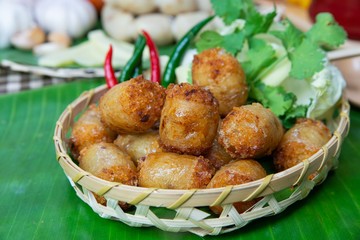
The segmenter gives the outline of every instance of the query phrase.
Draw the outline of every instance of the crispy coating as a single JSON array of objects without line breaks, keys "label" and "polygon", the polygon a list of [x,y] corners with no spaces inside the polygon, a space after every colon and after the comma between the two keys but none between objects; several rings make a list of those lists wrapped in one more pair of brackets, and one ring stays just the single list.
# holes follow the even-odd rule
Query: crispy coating
[{"label": "crispy coating", "polygon": [[216,138],[215,139],[212,146],[208,152],[203,156],[208,159],[215,168],[216,170],[220,169],[220,167],[228,163],[233,160],[234,160],[225,150],[218,142]]},{"label": "crispy coating", "polygon": [[[94,144],[84,149],[80,153],[79,162],[79,166],[84,170],[89,172],[95,176],[105,180],[113,182],[117,182],[128,185],[136,186],[138,181],[137,178],[137,170],[129,155],[121,150],[115,145],[112,143],[105,143],[103,142]],[[107,200],[103,197],[95,194],[96,200],[101,204],[105,204]],[[123,209],[127,209],[129,206],[125,203],[121,203],[119,204]]]},{"label": "crispy coating", "polygon": [[166,92],[167,94],[160,121],[160,143],[163,148],[168,151],[193,155],[199,155],[207,151],[212,145],[212,143],[217,133],[218,124],[220,117],[218,111],[218,104],[216,100],[210,92],[198,86],[183,83],[179,85],[170,85]]},{"label": "crispy coating", "polygon": [[241,159],[250,158],[260,158],[271,154],[273,150],[277,147],[283,135],[283,128],[280,121],[270,110],[265,108],[260,103],[254,103],[251,105],[245,105],[240,107],[236,107],[224,118],[220,127],[218,141],[232,157]]},{"label": "crispy coating", "polygon": [[329,141],[331,137],[331,133],[325,124],[318,120],[302,118],[303,119],[298,119],[294,126],[287,131],[284,135],[279,145],[275,151],[273,155],[274,160],[274,164],[277,171],[282,171],[286,169],[290,168],[296,165],[314,154],[321,149],[321,147]]},{"label": "crispy coating", "polygon": [[240,64],[235,57],[225,52],[225,50],[218,48],[212,48],[204,51],[194,57],[192,65],[192,79],[194,84],[204,87],[210,91],[219,102],[219,111],[221,116],[226,116],[232,109],[234,107],[240,106],[246,103],[248,95],[248,89],[245,74]]},{"label": "crispy coating", "polygon": [[102,123],[101,120],[99,108],[93,103],[80,117],[77,122],[74,123],[71,134],[70,143],[71,147],[71,151],[75,159],[77,159],[81,150],[95,143],[104,142],[113,142],[116,137],[116,133],[114,132]]},{"label": "crispy coating", "polygon": [[145,156],[150,153],[157,152],[162,152],[162,149],[159,144],[159,135],[158,131],[152,131],[147,133],[139,134],[121,134],[115,139],[114,144],[116,145],[129,154],[133,161],[137,164],[137,160]]},{"label": "crispy coating", "polygon": [[161,112],[165,98],[165,89],[157,83],[154,83],[144,79],[141,75],[128,81],[119,84],[115,86],[102,96],[99,106],[101,111],[101,119],[105,124],[118,133],[140,133],[145,132],[152,128],[157,121],[159,121]]},{"label": "crispy coating", "polygon": [[182,155],[174,153],[164,152],[158,153],[149,153],[146,157],[139,161],[138,170],[139,168],[139,186],[153,188],[176,189],[190,189],[205,188],[210,181],[214,173],[214,169],[208,160],[201,156],[198,157],[189,155]]},{"label": "crispy coating", "polygon": [[[265,170],[257,161],[249,159],[239,160],[233,161],[225,165],[218,170],[206,188],[216,188],[223,187],[231,185],[237,185],[257,180],[266,177],[267,174]],[[245,211],[256,203],[260,199],[255,199],[245,202],[237,202],[233,204],[237,211],[241,213]],[[210,208],[214,213],[219,214],[223,211],[221,206],[215,206]]]}]

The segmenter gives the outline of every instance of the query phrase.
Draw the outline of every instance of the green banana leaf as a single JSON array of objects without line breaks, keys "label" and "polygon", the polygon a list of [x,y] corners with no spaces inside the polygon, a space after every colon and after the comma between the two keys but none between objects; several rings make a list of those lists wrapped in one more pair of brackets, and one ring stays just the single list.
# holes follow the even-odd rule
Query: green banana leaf
[{"label": "green banana leaf", "polygon": [[[83,91],[93,88],[103,83],[103,79],[80,80],[60,85],[44,87],[42,89],[7,95],[0,95],[0,157],[1,161],[0,174],[0,239],[131,239],[135,240],[158,239],[202,239],[190,233],[168,233],[153,227],[147,228],[139,228],[131,227],[119,222],[101,218],[87,205],[80,200],[76,195],[56,160],[52,137],[56,121],[63,110],[70,103]],[[237,239],[241,240],[256,239],[360,239],[360,110],[353,107],[351,111],[351,126],[349,134],[343,145],[338,169],[330,173],[325,182],[315,188],[304,200],[297,202],[278,215],[256,220],[236,231],[218,236],[203,237],[206,239]]]}]

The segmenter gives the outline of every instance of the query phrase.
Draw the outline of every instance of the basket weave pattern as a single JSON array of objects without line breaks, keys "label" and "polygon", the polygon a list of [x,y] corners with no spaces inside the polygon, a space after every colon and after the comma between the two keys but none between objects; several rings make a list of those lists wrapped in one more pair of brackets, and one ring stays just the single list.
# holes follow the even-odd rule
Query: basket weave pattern
[{"label": "basket weave pattern", "polygon": [[[101,86],[93,90],[84,93],[65,109],[58,121],[55,128],[54,140],[57,159],[78,196],[103,218],[117,220],[134,227],[140,227],[155,226],[165,231],[177,232],[182,231],[188,231],[201,236],[208,235],[216,235],[232,231],[241,228],[251,221],[262,217],[274,215],[280,213],[293,203],[306,197],[315,185],[324,181],[329,171],[337,166],[342,141],[349,131],[349,112],[350,106],[346,100],[342,98],[339,117],[332,123],[336,125],[332,138],[315,154],[301,163],[289,169],[275,174],[271,174],[262,179],[244,184],[213,189],[174,190],[137,187],[102,180],[83,170],[74,162],[68,154],[68,134],[74,122],[74,118],[78,115],[92,103],[96,103],[107,90],[106,86]],[[252,208],[240,215],[231,203],[242,201],[247,201],[259,197],[263,197]],[[223,210],[220,216],[215,216],[201,207],[223,205]],[[118,201],[126,202],[135,206],[136,210],[129,212],[124,212],[118,205]],[[93,193],[103,196],[107,199],[107,206],[97,204]],[[164,209],[174,215],[170,218],[168,213],[164,218],[156,209]]]}]

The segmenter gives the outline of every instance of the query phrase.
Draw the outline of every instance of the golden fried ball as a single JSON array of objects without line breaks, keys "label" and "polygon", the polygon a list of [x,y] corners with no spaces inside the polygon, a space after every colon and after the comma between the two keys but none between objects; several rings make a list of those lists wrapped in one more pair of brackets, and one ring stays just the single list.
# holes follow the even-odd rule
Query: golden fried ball
[{"label": "golden fried ball", "polygon": [[235,57],[230,54],[225,52],[225,50],[218,48],[211,49],[205,50],[199,54],[194,56],[192,67],[192,79],[194,84],[204,87],[210,91],[219,102],[219,111],[221,116],[227,115],[232,109],[234,107],[240,106],[246,103],[248,95],[248,89],[244,72],[240,64]]},{"label": "golden fried ball", "polygon": [[210,92],[198,86],[191,85],[186,83],[183,83],[179,85],[170,85],[166,92],[167,94],[160,121],[160,143],[163,148],[168,151],[193,155],[199,155],[207,151],[212,145],[212,143],[217,133],[218,124],[220,117],[218,111],[218,104],[216,100]]},{"label": "golden fried ball", "polygon": [[77,122],[74,123],[71,134],[71,149],[73,156],[77,159],[81,150],[95,143],[104,142],[113,142],[116,137],[116,133],[111,130],[101,122],[100,112],[98,107],[93,103],[80,117]]},{"label": "golden fried ball", "polygon": [[294,126],[287,131],[284,135],[279,145],[275,151],[273,155],[274,160],[274,164],[277,171],[282,171],[286,169],[290,168],[294,166],[313,155],[323,147],[330,139],[332,135],[330,131],[325,124],[318,120],[311,119],[307,118],[303,118],[297,120]]},{"label": "golden fried ball", "polygon": [[217,139],[215,139],[212,146],[208,152],[203,156],[208,159],[217,171],[220,167],[228,163],[233,160],[234,160],[225,150],[218,142]]},{"label": "golden fried ball", "polygon": [[220,127],[218,141],[232,157],[241,159],[250,158],[260,158],[271,154],[279,143],[283,135],[283,128],[280,121],[270,110],[265,108],[260,103],[252,103],[254,104],[236,107],[224,118]]},{"label": "golden fried ball", "polygon": [[153,127],[156,122],[159,121],[161,112],[165,98],[165,89],[157,83],[152,82],[145,80],[141,75],[128,81],[118,84],[105,93],[100,100],[101,119],[105,124],[118,133],[141,133],[146,131]]},{"label": "golden fried ball", "polygon": [[159,135],[158,131],[151,131],[146,133],[140,134],[121,134],[115,139],[114,144],[116,145],[129,154],[134,162],[137,163],[137,160],[145,156],[150,153],[157,152],[162,152],[162,149],[159,144]]},{"label": "golden fried ball", "polygon": [[[84,149],[80,153],[79,162],[79,166],[84,170],[94,175],[95,176],[108,181],[121,183],[123,184],[135,186],[137,185],[137,170],[129,155],[121,150],[115,145],[112,143],[105,143],[103,142],[94,144]],[[106,204],[106,198],[96,195],[95,196],[97,200],[100,204]],[[127,208],[129,206],[123,202],[119,205],[123,208]]]},{"label": "golden fried ball", "polygon": [[214,169],[208,160],[201,156],[198,157],[189,155],[182,155],[174,153],[164,152],[158,153],[149,153],[146,157],[139,161],[138,170],[139,168],[139,186],[153,188],[176,189],[190,189],[205,188],[210,181],[214,173]]},{"label": "golden fried ball", "polygon": [[[265,170],[257,161],[249,159],[239,160],[233,161],[225,165],[218,170],[206,188],[216,188],[223,187],[231,185],[237,185],[257,180],[266,177],[267,174]],[[237,211],[241,213],[245,211],[256,203],[260,199],[254,199],[249,201],[243,202],[237,202],[233,204]],[[214,213],[219,214],[223,211],[221,206],[215,206],[210,208]]]}]

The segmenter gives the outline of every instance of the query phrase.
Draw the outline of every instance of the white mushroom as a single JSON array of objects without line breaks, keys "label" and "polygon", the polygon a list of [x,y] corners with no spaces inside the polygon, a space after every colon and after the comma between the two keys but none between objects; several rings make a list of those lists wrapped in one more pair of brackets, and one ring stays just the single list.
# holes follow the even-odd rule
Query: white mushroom
[{"label": "white mushroom", "polygon": [[164,45],[172,43],[174,39],[171,29],[172,17],[168,15],[155,13],[153,14],[148,14],[140,16],[135,20],[135,25],[138,32],[140,32],[143,30],[147,31],[151,36],[154,41],[157,45]]},{"label": "white mushroom", "polygon": [[117,40],[127,41],[131,41],[135,39],[136,35],[136,30],[134,26],[134,16],[131,14],[123,11],[119,8],[112,5],[106,4],[102,10],[101,16],[101,20],[104,30],[108,34],[113,38]]},{"label": "white mushroom", "polygon": [[162,13],[173,15],[179,14],[179,13],[196,11],[197,9],[197,2],[193,0],[156,0],[157,5]]}]

